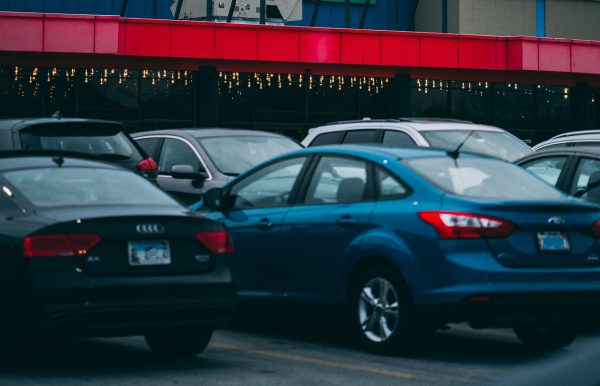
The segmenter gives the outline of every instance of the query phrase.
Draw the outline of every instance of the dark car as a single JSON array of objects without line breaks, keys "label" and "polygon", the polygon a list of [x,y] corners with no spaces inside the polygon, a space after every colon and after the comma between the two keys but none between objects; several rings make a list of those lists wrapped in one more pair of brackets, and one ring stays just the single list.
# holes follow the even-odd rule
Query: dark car
[{"label": "dark car", "polygon": [[58,113],[51,118],[4,119],[0,120],[0,151],[11,150],[44,150],[53,152],[80,153],[97,159],[111,162],[151,179],[156,177],[157,164],[124,132],[122,123],[102,120],[75,118],[63,118]]},{"label": "dark car", "polygon": [[176,355],[194,355],[202,351],[209,342],[213,329],[226,321],[232,314],[236,299],[230,269],[233,247],[228,234],[220,223],[189,211],[148,180],[114,165],[81,159],[27,155],[24,151],[21,155],[0,155],[0,280],[3,316],[0,321],[0,337],[51,335],[121,336],[128,335],[144,335],[151,349],[159,354]]},{"label": "dark car", "polygon": [[196,203],[202,193],[209,189],[221,186],[248,169],[268,159],[286,152],[300,149],[301,145],[288,137],[274,133],[259,131],[231,129],[206,129],[176,129],[135,133],[131,136],[143,149],[158,162],[158,183],[161,188],[188,204]]},{"label": "dark car", "polygon": [[568,147],[551,150],[542,150],[516,161],[517,164],[546,181],[548,183],[569,194],[600,205],[600,148],[594,147]]},{"label": "dark car", "polygon": [[270,299],[308,302],[347,307],[357,337],[370,348],[385,351],[422,343],[419,338],[449,323],[466,321],[478,328],[497,326],[512,327],[519,338],[531,347],[548,349],[566,346],[576,337],[576,323],[600,309],[600,207],[569,197],[512,163],[495,158],[438,150],[345,145],[314,147],[281,156],[245,173],[224,187],[205,192],[204,205],[218,210],[207,215],[224,222],[236,243],[236,266],[240,299]]}]

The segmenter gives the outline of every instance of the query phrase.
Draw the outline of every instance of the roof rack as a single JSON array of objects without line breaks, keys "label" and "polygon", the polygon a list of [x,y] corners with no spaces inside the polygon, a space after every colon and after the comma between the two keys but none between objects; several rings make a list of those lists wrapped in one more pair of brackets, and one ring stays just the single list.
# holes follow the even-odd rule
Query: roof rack
[{"label": "roof rack", "polygon": [[461,123],[474,123],[471,121],[463,120],[447,118],[433,117],[402,117],[398,119],[400,120],[398,121],[410,122],[417,122],[421,121],[432,122],[440,122]]},{"label": "roof rack", "polygon": [[550,139],[562,138],[576,135],[595,134],[600,134],[600,130],[585,130],[581,131],[574,131],[560,134],[553,137]]},{"label": "roof rack", "polygon": [[358,120],[354,120],[336,121],[325,124],[325,126],[329,125],[344,124],[355,123],[376,122],[399,122],[403,120],[401,119],[373,119],[366,117],[365,118]]}]

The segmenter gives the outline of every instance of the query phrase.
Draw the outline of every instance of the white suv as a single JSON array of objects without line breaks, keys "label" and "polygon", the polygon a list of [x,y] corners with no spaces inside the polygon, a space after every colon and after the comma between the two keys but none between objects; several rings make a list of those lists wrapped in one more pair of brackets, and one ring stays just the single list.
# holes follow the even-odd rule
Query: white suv
[{"label": "white suv", "polygon": [[533,151],[564,148],[567,147],[596,147],[600,145],[600,130],[588,130],[586,131],[578,131],[563,133],[538,144],[533,147]]},{"label": "white suv", "polygon": [[390,146],[417,147],[432,147],[453,150],[460,146],[461,150],[488,155],[511,161],[518,159],[532,152],[531,148],[518,138],[506,131],[496,127],[454,120],[415,118],[386,119],[384,120],[365,118],[363,120],[336,122],[323,126],[311,129],[302,142],[304,147],[335,144],[356,144],[377,143]]}]

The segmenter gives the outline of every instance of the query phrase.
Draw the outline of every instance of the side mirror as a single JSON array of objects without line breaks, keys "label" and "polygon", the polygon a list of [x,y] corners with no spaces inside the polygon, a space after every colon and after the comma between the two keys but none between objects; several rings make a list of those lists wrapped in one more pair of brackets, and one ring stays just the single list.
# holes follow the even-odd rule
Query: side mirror
[{"label": "side mirror", "polygon": [[221,200],[223,192],[223,189],[219,188],[212,188],[207,191],[202,195],[203,201],[203,206],[208,207],[206,208],[218,210],[222,208],[222,204]]},{"label": "side mirror", "polygon": [[207,179],[208,175],[204,172],[196,172],[191,165],[174,165],[171,169],[171,176],[176,179],[184,179],[203,180]]}]

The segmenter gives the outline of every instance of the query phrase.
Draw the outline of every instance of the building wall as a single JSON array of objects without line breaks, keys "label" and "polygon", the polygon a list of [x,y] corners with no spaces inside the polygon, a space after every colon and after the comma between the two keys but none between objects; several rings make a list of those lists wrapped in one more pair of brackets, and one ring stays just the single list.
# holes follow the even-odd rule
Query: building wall
[{"label": "building wall", "polygon": [[546,37],[557,37],[574,39],[595,40],[600,40],[600,2],[596,1],[556,0],[546,0]]},{"label": "building wall", "polygon": [[535,15],[536,17],[536,0],[460,0],[459,19],[459,33],[468,34],[511,36],[525,35],[526,36],[535,36],[536,32]]}]

